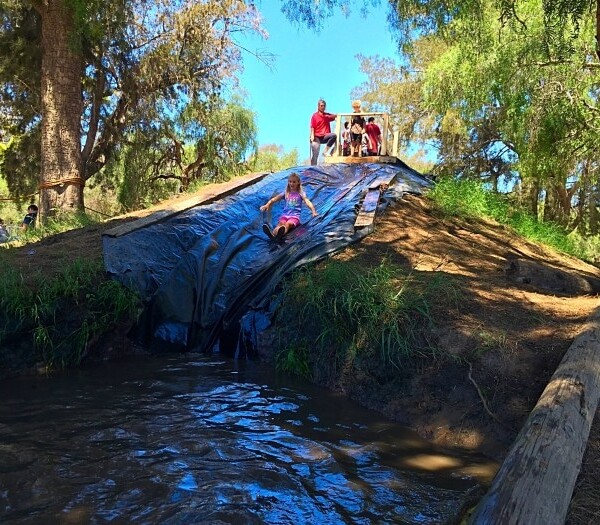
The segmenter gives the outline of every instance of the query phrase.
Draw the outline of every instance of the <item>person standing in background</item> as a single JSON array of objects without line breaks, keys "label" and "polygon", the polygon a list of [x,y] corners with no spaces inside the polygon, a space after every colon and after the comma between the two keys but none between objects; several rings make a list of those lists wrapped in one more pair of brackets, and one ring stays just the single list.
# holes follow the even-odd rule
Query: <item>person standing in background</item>
[{"label": "person standing in background", "polygon": [[[353,115],[350,124],[351,146],[351,155],[355,157],[361,157],[361,150],[362,136],[364,132],[365,120],[362,115]],[[361,100],[354,100],[352,103],[353,113],[361,113]]]},{"label": "person standing in background", "polygon": [[350,155],[350,148],[351,142],[350,133],[349,120],[344,123],[344,128],[341,135],[342,139],[342,156],[346,156]]},{"label": "person standing in background", "polygon": [[336,141],[336,134],[331,132],[330,124],[338,115],[325,112],[326,106],[325,100],[321,99],[318,102],[317,110],[312,116],[310,122],[310,137],[309,137],[311,153],[311,165],[317,165],[318,156],[321,144],[325,144],[324,156],[331,155],[335,149]]},{"label": "person standing in background", "polygon": [[374,117],[369,117],[365,130],[368,140],[367,155],[378,155],[381,142],[381,131],[378,125],[374,121]]}]

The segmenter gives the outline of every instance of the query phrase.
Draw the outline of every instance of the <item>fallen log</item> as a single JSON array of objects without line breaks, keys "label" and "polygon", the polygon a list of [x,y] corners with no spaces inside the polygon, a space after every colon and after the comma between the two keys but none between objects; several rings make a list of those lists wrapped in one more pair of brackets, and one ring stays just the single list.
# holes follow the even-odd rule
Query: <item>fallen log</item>
[{"label": "fallen log", "polygon": [[492,483],[491,488],[479,503],[469,521],[470,525],[501,524],[541,525],[564,524],[575,483],[579,473],[591,426],[597,408],[600,395],[600,309],[594,313],[585,329],[572,343],[520,432]]}]

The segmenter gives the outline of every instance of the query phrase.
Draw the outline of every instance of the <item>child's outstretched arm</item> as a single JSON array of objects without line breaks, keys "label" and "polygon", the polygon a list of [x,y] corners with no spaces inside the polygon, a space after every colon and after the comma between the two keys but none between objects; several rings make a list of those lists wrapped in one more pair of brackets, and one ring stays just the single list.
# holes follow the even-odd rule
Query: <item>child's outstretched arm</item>
[{"label": "child's outstretched arm", "polygon": [[268,210],[271,206],[271,205],[280,200],[284,198],[284,192],[273,197],[263,205],[259,208],[261,212],[264,211]]},{"label": "child's outstretched arm", "polygon": [[304,202],[311,211],[313,216],[314,217],[318,215],[318,214],[314,206],[310,200],[305,196],[303,196],[303,200]]}]

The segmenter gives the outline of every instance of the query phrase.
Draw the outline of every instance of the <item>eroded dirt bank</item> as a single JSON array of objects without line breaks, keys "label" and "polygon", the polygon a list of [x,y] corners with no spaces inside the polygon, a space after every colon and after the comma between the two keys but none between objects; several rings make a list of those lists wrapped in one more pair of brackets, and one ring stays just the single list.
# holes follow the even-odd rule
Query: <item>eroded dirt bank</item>
[{"label": "eroded dirt bank", "polygon": [[[397,380],[370,372],[350,376],[343,374],[329,382],[329,386],[364,404],[414,428],[423,436],[440,445],[480,452],[501,461],[572,341],[582,330],[593,311],[600,307],[600,269],[579,260],[526,241],[494,222],[482,220],[457,221],[442,218],[435,213],[426,198],[408,197],[377,220],[374,235],[334,256],[369,267],[377,266],[383,258],[412,272],[442,272],[458,282],[462,291],[460,304],[435,320],[436,326],[427,337],[449,355],[437,360],[422,361]],[[600,516],[597,482],[600,477],[600,423],[596,417],[568,523],[591,523]],[[275,339],[267,334],[264,338],[268,345]]]}]

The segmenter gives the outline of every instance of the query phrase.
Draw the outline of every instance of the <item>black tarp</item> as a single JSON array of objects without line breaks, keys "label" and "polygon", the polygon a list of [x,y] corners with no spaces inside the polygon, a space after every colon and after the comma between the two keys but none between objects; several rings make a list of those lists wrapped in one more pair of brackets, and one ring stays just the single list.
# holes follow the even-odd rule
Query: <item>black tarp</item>
[{"label": "black tarp", "polygon": [[[212,203],[187,210],[168,220],[140,229],[119,237],[104,236],[104,258],[107,271],[118,280],[139,293],[147,305],[136,331],[138,339],[150,348],[211,351],[225,333],[239,333],[240,320],[249,309],[257,309],[272,292],[283,276],[295,268],[323,257],[362,238],[372,231],[372,227],[355,229],[354,224],[361,200],[371,184],[379,178],[394,176],[390,189],[383,197],[382,206],[406,193],[420,194],[431,184],[427,179],[401,162],[395,164],[333,164],[316,167],[300,167],[272,174],[235,194]],[[275,224],[281,211],[280,203],[275,204],[268,215],[259,211],[259,207],[276,194],[285,190],[287,178],[293,170],[299,174],[308,197],[314,204],[319,214],[316,218],[304,207],[301,226],[291,231],[280,244],[267,239],[262,230],[263,222]]]}]

